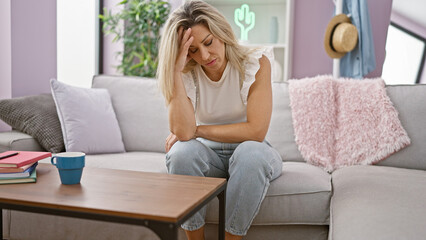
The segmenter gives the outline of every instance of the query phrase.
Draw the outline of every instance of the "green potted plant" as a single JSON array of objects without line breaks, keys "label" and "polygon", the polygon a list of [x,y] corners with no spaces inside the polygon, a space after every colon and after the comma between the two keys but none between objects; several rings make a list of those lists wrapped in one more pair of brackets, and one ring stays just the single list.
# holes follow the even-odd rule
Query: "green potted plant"
[{"label": "green potted plant", "polygon": [[170,12],[170,5],[167,1],[155,0],[124,0],[117,5],[124,5],[124,9],[116,14],[113,14],[105,8],[103,10],[104,14],[99,16],[103,23],[103,32],[106,34],[111,34],[115,35],[113,42],[122,40],[124,47],[118,54],[122,59],[121,64],[116,68],[125,75],[150,77],[154,77],[156,72],[158,61],[157,62],[158,50],[158,42],[160,35],[160,29],[167,19]]}]

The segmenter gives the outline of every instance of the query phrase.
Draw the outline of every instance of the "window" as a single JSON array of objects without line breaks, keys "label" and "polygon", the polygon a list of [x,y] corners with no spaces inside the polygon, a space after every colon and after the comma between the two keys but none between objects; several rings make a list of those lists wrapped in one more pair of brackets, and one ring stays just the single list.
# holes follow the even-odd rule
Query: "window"
[{"label": "window", "polygon": [[420,81],[425,60],[426,39],[425,39],[406,29],[392,22],[388,30],[386,46],[386,56],[383,68],[382,77],[385,80],[386,84],[412,84],[419,83]]}]

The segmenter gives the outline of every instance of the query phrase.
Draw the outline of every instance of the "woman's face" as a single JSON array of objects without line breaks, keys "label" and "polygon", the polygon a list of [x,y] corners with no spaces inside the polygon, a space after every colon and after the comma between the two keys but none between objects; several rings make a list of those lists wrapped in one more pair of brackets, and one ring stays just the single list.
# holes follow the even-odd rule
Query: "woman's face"
[{"label": "woman's face", "polygon": [[191,27],[192,31],[191,35],[194,39],[190,47],[188,52],[190,57],[196,61],[197,63],[201,65],[206,73],[211,73],[222,74],[225,68],[227,63],[227,59],[225,57],[225,46],[223,42],[217,38],[210,32],[208,28],[201,24]]}]

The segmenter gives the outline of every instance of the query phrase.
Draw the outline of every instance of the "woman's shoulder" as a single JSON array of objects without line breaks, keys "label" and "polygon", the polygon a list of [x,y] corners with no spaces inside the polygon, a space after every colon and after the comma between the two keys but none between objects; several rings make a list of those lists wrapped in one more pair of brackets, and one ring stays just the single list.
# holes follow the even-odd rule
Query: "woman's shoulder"
[{"label": "woman's shoulder", "polygon": [[259,70],[261,66],[267,64],[266,60],[269,60],[270,65],[272,65],[274,61],[273,47],[263,47],[261,48],[257,48],[252,50],[248,55],[247,59],[245,63],[245,79],[248,81],[253,80],[254,82],[254,78],[256,74]]},{"label": "woman's shoulder", "polygon": [[255,67],[258,63],[259,65],[260,58],[261,60],[264,55],[271,63],[274,59],[273,47],[267,47],[269,46],[265,47],[261,47],[255,48],[249,51],[246,62],[245,63],[246,67]]},{"label": "woman's shoulder", "polygon": [[[245,79],[249,81],[250,81],[250,79],[254,81],[253,77],[254,78],[256,74],[259,70],[261,66],[261,63],[266,61],[264,60],[268,59],[271,66],[274,61],[273,47],[262,47],[251,50],[247,57],[247,59],[245,63]],[[266,59],[262,57],[265,55]]]},{"label": "woman's shoulder", "polygon": [[269,60],[269,64],[272,65],[274,58],[273,51],[272,47],[263,47],[261,48],[257,48],[252,50],[248,55],[247,59],[245,63],[245,74],[240,93],[244,104],[246,104],[249,91],[251,86],[256,80],[256,75],[260,68],[268,64],[267,60]]}]

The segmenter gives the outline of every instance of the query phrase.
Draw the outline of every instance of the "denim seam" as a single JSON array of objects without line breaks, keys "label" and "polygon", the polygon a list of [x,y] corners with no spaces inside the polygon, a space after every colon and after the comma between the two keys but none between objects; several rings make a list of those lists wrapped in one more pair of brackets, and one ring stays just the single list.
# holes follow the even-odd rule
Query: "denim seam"
[{"label": "denim seam", "polygon": [[244,229],[243,233],[241,234],[245,235],[246,234],[254,219],[258,212],[259,212],[261,204],[262,203],[264,198],[265,198],[266,193],[269,186],[269,178],[268,181],[265,183],[261,199],[260,199],[257,208],[256,206],[256,211],[254,212],[252,217],[248,224]]},{"label": "denim seam", "polygon": [[236,216],[237,216],[239,212],[239,208],[240,202],[241,197],[240,197],[237,203],[234,211],[230,219],[229,224],[228,222],[229,227],[227,227],[226,231],[234,235],[239,235],[241,234],[236,234],[235,227],[235,222]]},{"label": "denim seam", "polygon": [[[226,224],[230,227],[226,227],[226,231],[232,234],[236,235],[240,235],[241,234],[236,234],[236,231],[234,231],[235,224],[235,220],[238,212],[239,212],[239,207],[241,200],[241,195],[240,197],[239,195],[238,200],[235,206],[234,211],[230,217],[229,220],[228,224]],[[231,158],[235,157],[232,155],[228,162],[229,164],[228,169],[230,169],[234,162],[233,160],[231,163]]]},{"label": "denim seam", "polygon": [[241,233],[244,235],[246,234],[252,223],[255,217],[258,213],[261,205],[266,196],[266,193],[269,187],[273,174],[273,169],[271,165],[271,161],[269,161],[268,164],[269,168],[270,168],[267,174],[268,174],[266,177],[267,181],[265,183],[261,198],[258,202],[258,204],[255,211],[254,212],[252,217],[247,226],[245,227],[243,232]]}]

